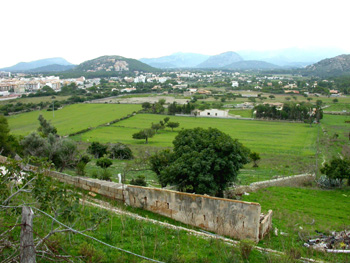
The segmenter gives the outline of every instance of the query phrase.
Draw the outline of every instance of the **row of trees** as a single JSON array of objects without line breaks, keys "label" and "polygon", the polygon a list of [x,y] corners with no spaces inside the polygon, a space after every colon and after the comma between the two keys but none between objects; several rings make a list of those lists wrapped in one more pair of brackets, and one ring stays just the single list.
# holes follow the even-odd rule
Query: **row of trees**
[{"label": "row of trees", "polygon": [[298,103],[290,102],[288,103],[284,103],[282,109],[278,109],[276,105],[262,104],[258,105],[254,107],[255,115],[256,118],[263,118],[283,120],[290,120],[314,122],[313,121],[319,122],[319,120],[323,118],[323,112],[320,106],[315,106],[309,103]]},{"label": "row of trees", "polygon": [[139,131],[140,132],[135,133],[132,135],[133,139],[145,139],[145,143],[147,144],[148,143],[148,139],[153,137],[159,130],[162,130],[166,128],[167,127],[171,128],[173,132],[173,129],[179,127],[180,124],[177,122],[172,122],[168,121],[171,119],[169,117],[165,117],[163,121],[162,119],[159,123],[153,123],[151,124],[151,128],[144,129]]}]

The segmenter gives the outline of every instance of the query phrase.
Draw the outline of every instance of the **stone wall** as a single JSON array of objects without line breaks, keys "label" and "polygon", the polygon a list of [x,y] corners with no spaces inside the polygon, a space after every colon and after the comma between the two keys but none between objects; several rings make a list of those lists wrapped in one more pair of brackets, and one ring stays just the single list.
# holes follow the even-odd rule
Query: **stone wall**
[{"label": "stone wall", "polygon": [[238,186],[232,190],[231,191],[235,194],[242,194],[245,192],[253,192],[263,188],[271,187],[272,186],[303,186],[304,184],[315,180],[315,175],[313,174],[300,174],[302,175],[289,176],[275,179],[271,180],[264,181],[252,183],[249,185]]},{"label": "stone wall", "polygon": [[[119,200],[130,206],[136,207],[151,211],[168,217],[181,222],[223,235],[238,239],[250,239],[256,242],[265,235],[271,227],[272,212],[261,218],[261,206],[257,203],[248,202],[212,197],[205,195],[191,194],[157,188],[152,188],[121,184],[90,178],[69,175],[53,171],[47,171],[48,175],[61,181],[92,192],[100,194],[113,199]],[[0,158],[0,162],[7,161]]]},{"label": "stone wall", "polygon": [[229,236],[238,239],[251,239],[255,241],[259,241],[259,223],[261,211],[261,204],[245,202],[194,194],[191,194],[161,189],[135,186],[128,185],[126,189],[128,195],[125,201],[127,204],[154,212],[171,218],[184,223],[202,228],[223,235]]}]

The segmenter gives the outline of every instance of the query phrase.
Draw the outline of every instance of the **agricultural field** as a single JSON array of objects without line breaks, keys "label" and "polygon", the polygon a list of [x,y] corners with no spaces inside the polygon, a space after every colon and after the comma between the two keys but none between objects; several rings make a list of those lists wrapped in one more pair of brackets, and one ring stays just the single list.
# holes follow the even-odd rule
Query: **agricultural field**
[{"label": "agricultural field", "polygon": [[332,103],[334,104],[330,104],[329,107],[325,108],[324,111],[330,111],[341,112],[343,111],[350,112],[350,103]]},{"label": "agricultural field", "polygon": [[[57,128],[60,135],[68,135],[92,127],[93,129],[85,133],[71,137],[86,147],[91,141],[98,141],[102,143],[112,143],[121,142],[130,146],[137,157],[141,151],[151,153],[160,149],[172,147],[172,142],[180,129],[200,127],[206,128],[215,127],[235,138],[253,151],[260,153],[261,159],[259,163],[259,168],[254,168],[252,164],[247,164],[240,172],[237,184],[248,184],[252,182],[266,180],[280,176],[286,176],[308,172],[315,172],[317,135],[319,134],[319,153],[318,160],[320,164],[344,149],[344,143],[348,138],[348,128],[349,124],[344,122],[350,117],[325,114],[320,126],[315,125],[311,126],[301,123],[257,121],[226,119],[183,117],[169,116],[171,122],[180,122],[180,127],[173,130],[168,128],[161,130],[146,144],[144,140],[134,140],[131,135],[142,129],[150,127],[152,123],[156,123],[164,119],[165,115],[139,114],[108,126],[99,126],[128,115],[135,111],[141,109],[141,105],[115,104],[74,104],[54,112],[44,111],[38,111],[16,115],[8,117],[11,133],[17,135],[25,135],[37,129],[39,124],[37,118],[41,114]],[[129,161],[119,161],[115,160],[110,170],[115,175],[122,172]],[[149,171],[143,172],[151,185],[157,186],[155,175]],[[91,161],[87,167],[88,177],[100,169]],[[230,110],[240,115],[246,116],[250,114],[250,110]],[[128,181],[139,173],[130,173]],[[338,138],[332,139],[333,134],[338,134]]]},{"label": "agricultural field", "polygon": [[[184,117],[169,116],[171,122],[179,122],[181,126],[173,131],[168,128],[159,131],[154,137],[149,140],[149,146],[166,147],[171,147],[174,139],[180,129],[188,129],[197,127],[208,128],[210,127],[217,128],[235,138],[254,151],[269,153],[290,154],[299,154],[306,155],[313,154],[312,142],[315,138],[316,130],[314,126],[310,127],[309,125],[298,123],[257,121],[228,119]],[[82,141],[97,141],[105,143],[110,142],[120,142],[129,144],[144,145],[144,140],[136,140],[132,139],[132,134],[142,129],[149,128],[152,123],[157,123],[167,116],[162,115],[144,114],[138,114],[128,119],[119,122],[107,127],[100,127],[96,129],[78,136]]]},{"label": "agricultural field", "polygon": [[[20,98],[9,100],[2,100],[0,101],[0,105],[2,105],[12,103],[12,104],[19,103],[34,103],[36,104],[42,102],[51,102],[53,101],[52,96],[42,96],[40,97],[36,97]],[[55,101],[60,101],[68,99],[68,98],[72,96],[55,96]]]},{"label": "agricultural field", "polygon": [[35,111],[11,116],[7,118],[12,134],[17,135],[26,135],[36,130],[39,125],[38,119],[39,115],[43,115],[44,118],[50,121],[57,129],[60,135],[66,135],[77,132],[90,127],[95,127],[107,123],[125,116],[141,109],[141,105],[113,104],[73,104],[56,111]]},{"label": "agricultural field", "polygon": [[[129,145],[137,152],[152,149],[152,151],[166,147],[172,147],[172,142],[180,129],[200,127],[206,128],[211,127],[217,128],[237,139],[242,143],[253,151],[259,152],[262,158],[258,168],[252,168],[252,164],[247,164],[241,172],[240,177],[240,184],[246,184],[251,182],[270,179],[275,176],[285,176],[303,173],[312,171],[315,160],[315,145],[317,133],[317,127],[300,123],[256,121],[227,119],[180,117],[170,116],[170,121],[179,122],[181,126],[173,131],[169,128],[159,131],[154,137],[149,139],[149,143],[145,145],[145,140],[134,140],[131,135],[142,129],[151,127],[151,123],[157,123],[165,117],[165,115],[137,114],[137,115],[107,127],[99,127],[91,131],[72,137],[74,140],[87,142],[98,141],[104,143],[112,143],[121,142]],[[116,162],[111,169],[116,168],[115,173],[122,173],[120,164]],[[153,180],[156,178],[151,175],[147,175]]]},{"label": "agricultural field", "polygon": [[230,115],[233,116],[231,115],[239,116],[243,118],[252,118],[252,110],[234,109],[230,110],[229,111],[229,115]]}]

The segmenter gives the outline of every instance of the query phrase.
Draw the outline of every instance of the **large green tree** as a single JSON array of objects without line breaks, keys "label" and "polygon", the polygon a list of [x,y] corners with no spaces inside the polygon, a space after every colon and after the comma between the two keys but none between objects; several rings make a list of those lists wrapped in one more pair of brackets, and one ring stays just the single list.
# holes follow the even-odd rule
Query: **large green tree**
[{"label": "large green tree", "polygon": [[250,150],[237,141],[233,139],[228,135],[215,128],[205,129],[201,128],[189,129],[180,131],[173,142],[174,148],[171,154],[162,151],[150,159],[151,167],[157,174],[163,187],[168,184],[175,185],[179,191],[192,192],[200,194],[206,194],[218,196],[223,196],[223,193],[229,183],[234,181],[238,174],[239,169],[245,164],[249,162],[249,154]]},{"label": "large green tree", "polygon": [[145,139],[145,143],[148,144],[148,139],[153,137],[155,134],[155,130],[153,129],[145,129],[140,131],[136,133],[135,133],[132,135],[133,139]]}]

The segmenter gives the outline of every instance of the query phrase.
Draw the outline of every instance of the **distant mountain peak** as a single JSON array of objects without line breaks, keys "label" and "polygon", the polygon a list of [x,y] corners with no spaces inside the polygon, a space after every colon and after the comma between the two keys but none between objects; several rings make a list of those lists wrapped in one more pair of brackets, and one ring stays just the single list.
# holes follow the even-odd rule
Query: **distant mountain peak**
[{"label": "distant mountain peak", "polygon": [[241,56],[235,52],[231,51],[230,51],[209,57],[207,60],[196,66],[199,68],[220,68],[233,63],[238,62],[243,60]]},{"label": "distant mountain peak", "polygon": [[141,58],[140,61],[154,67],[165,68],[191,68],[201,63],[210,57],[211,56],[201,54],[193,53],[176,52],[168,56],[165,56],[157,58]]}]

